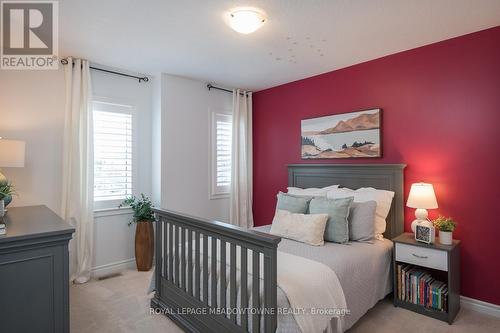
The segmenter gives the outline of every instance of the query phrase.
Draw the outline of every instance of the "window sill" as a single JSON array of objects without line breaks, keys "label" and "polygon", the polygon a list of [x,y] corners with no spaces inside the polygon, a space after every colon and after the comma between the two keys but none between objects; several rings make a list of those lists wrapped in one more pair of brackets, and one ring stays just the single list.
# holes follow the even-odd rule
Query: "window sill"
[{"label": "window sill", "polygon": [[123,215],[131,214],[133,210],[129,207],[122,207],[120,208],[115,208],[95,209],[94,212],[94,218],[104,217],[108,216]]},{"label": "window sill", "polygon": [[211,200],[228,199],[230,198],[230,194],[228,193],[225,193],[221,194],[210,194],[209,199]]}]

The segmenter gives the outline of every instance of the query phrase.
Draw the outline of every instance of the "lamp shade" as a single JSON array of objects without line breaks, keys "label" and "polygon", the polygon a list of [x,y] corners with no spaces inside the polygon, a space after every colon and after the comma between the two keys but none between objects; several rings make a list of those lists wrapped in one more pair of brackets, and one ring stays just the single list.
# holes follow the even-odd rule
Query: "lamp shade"
[{"label": "lamp shade", "polygon": [[407,202],[407,206],[413,208],[430,209],[434,209],[438,208],[438,206],[434,190],[432,184],[424,183],[415,183],[412,184]]},{"label": "lamp shade", "polygon": [[25,142],[23,141],[14,140],[0,139],[0,167],[24,167],[25,157]]}]

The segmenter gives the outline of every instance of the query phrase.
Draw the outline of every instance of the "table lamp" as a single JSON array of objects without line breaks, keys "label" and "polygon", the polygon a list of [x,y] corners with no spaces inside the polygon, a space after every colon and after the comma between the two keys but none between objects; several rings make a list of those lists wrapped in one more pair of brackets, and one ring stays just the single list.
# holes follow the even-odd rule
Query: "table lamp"
[{"label": "table lamp", "polygon": [[412,222],[411,227],[412,231],[415,232],[417,223],[429,227],[433,227],[432,222],[428,220],[428,214],[427,209],[434,209],[438,208],[438,206],[434,190],[432,184],[424,183],[416,183],[412,184],[407,202],[407,207],[416,208],[415,213],[416,219]]},{"label": "table lamp", "polygon": [[[24,167],[25,155],[25,142],[17,140],[11,140],[5,139],[0,137],[0,167]],[[0,187],[5,186],[8,182],[5,176],[1,173],[0,169]],[[11,197],[9,194],[8,198],[4,198],[6,206],[11,201]]]}]

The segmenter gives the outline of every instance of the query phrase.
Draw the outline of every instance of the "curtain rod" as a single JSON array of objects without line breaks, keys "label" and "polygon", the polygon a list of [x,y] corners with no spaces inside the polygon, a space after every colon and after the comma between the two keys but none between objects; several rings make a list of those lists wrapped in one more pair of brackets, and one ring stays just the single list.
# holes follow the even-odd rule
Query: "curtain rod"
[{"label": "curtain rod", "polygon": [[[207,86],[208,90],[214,89],[227,92],[232,93],[233,93],[233,91],[228,89],[215,86],[211,85],[213,84],[208,83]],[[246,96],[246,94],[241,92],[240,93],[241,96]]]},{"label": "curtain rod", "polygon": [[[136,79],[140,82],[145,81],[143,82],[148,82],[149,80],[150,79],[146,76],[141,77],[128,74],[114,71],[109,70],[101,68],[90,66],[89,67],[89,68],[94,70],[104,72],[121,76],[128,77]],[[64,65],[66,65],[68,64],[68,60],[66,59],[61,59],[61,63]]]}]

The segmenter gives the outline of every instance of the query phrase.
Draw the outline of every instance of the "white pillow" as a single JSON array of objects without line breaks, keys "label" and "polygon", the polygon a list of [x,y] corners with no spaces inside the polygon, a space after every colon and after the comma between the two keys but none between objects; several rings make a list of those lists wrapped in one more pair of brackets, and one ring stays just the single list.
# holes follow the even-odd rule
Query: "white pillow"
[{"label": "white pillow", "polygon": [[322,197],[326,197],[329,190],[338,188],[339,185],[332,185],[327,187],[321,188],[306,188],[304,189],[296,187],[288,187],[287,189],[287,193],[292,195],[301,196]]},{"label": "white pillow", "polygon": [[329,214],[294,214],[284,210],[277,210],[272,223],[270,233],[279,236],[316,246],[324,245],[324,233]]},{"label": "white pillow", "polygon": [[377,204],[375,217],[374,232],[377,239],[383,238],[382,234],[386,231],[386,219],[391,207],[393,197],[395,192],[383,190],[379,190],[370,187],[368,188],[361,188],[357,190],[353,190],[348,188],[339,188],[330,190],[327,195],[327,198],[335,199],[349,197],[354,197],[354,202],[358,202],[375,201]]}]

